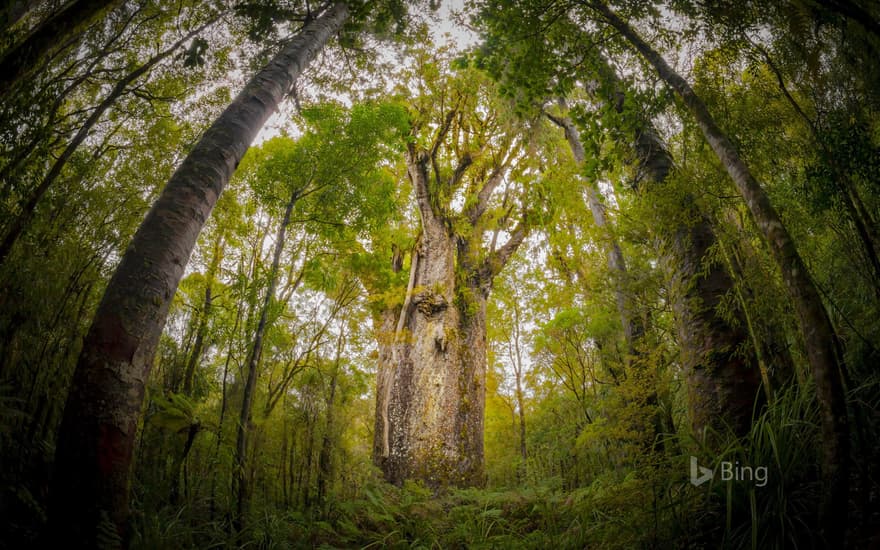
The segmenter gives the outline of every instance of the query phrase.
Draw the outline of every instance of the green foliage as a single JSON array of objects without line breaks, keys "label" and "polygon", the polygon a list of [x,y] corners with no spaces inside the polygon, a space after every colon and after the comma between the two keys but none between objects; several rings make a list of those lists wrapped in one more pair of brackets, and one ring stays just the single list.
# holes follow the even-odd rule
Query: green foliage
[{"label": "green foliage", "polygon": [[[463,548],[814,548],[822,441],[814,392],[782,277],[716,157],[684,111],[585,3],[520,0],[466,2],[461,10],[483,40],[473,51],[431,44],[430,22],[420,20],[437,2],[350,2],[353,16],[323,65],[295,86],[296,113],[279,116],[281,130],[250,148],[207,223],[172,303],[156,354],[136,450],[132,523],[134,548]],[[839,336],[849,386],[853,473],[850,543],[867,545],[877,513],[877,440],[880,274],[872,272],[870,250],[878,251],[880,132],[876,36],[832,2],[674,2],[614,2],[615,9],[680,66],[767,191],[816,281]],[[0,269],[0,500],[7,504],[0,539],[11,547],[34,547],[45,524],[55,436],[79,350],[114,266],[153,200],[204,128],[239,91],[243,65],[260,63],[299,28],[314,3],[240,1],[214,31],[195,37],[124,92],[74,152]],[[437,154],[429,167],[431,200],[463,254],[455,264],[461,284],[496,251],[520,224],[531,233],[489,287],[485,488],[433,492],[415,483],[386,486],[372,464],[378,346],[388,341],[376,323],[389,310],[397,320],[419,236],[419,214],[405,164],[406,148]],[[0,108],[0,228],[4,233],[69,141],[120,77],[214,14],[219,3],[181,2],[124,3]],[[718,241],[694,272],[702,277],[711,261],[731,269],[734,287],[712,308],[750,334],[742,353],[760,349],[773,396],[744,437],[692,434],[676,296],[688,284],[664,260],[687,226],[702,218],[711,222]],[[277,231],[290,200],[294,201],[269,312],[248,440],[250,510],[236,519],[233,457],[248,356],[267,287]],[[675,171],[662,185],[645,190],[631,144],[651,119],[674,159]],[[769,468],[766,486],[716,480],[696,488],[688,482],[690,456],[718,471],[724,461]],[[569,116],[585,149],[585,163],[577,166],[562,133],[544,114]],[[489,175],[506,161],[508,170],[477,224],[468,218]],[[646,331],[630,348],[621,319],[619,295]],[[455,294],[459,311],[472,316],[483,303],[478,291],[462,284]],[[606,226],[594,224],[586,189],[597,192],[605,206]],[[118,546],[120,537],[105,514],[98,528],[103,545]],[[609,268],[610,244],[619,245],[627,270]],[[192,391],[184,396],[181,383],[188,367],[194,366]],[[400,56],[375,49],[375,38],[393,44]],[[460,179],[452,178],[464,160],[471,163]],[[448,132],[438,130],[452,111]]]},{"label": "green foliage", "polygon": [[181,432],[189,428],[191,425],[200,423],[195,411],[195,404],[184,395],[173,393],[166,395],[156,395],[152,396],[152,401],[156,407],[156,411],[150,418],[151,423],[160,428],[175,433]]}]

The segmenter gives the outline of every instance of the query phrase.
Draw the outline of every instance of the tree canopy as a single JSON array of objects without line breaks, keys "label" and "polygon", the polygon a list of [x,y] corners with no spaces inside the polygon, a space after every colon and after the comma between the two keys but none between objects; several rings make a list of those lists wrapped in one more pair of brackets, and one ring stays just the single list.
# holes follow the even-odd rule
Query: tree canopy
[{"label": "tree canopy", "polygon": [[880,8],[864,0],[741,2],[559,0],[320,2],[146,0],[114,2],[10,2],[0,10],[0,472],[0,547],[162,548],[467,547],[542,548],[870,548],[877,544],[880,377]]}]

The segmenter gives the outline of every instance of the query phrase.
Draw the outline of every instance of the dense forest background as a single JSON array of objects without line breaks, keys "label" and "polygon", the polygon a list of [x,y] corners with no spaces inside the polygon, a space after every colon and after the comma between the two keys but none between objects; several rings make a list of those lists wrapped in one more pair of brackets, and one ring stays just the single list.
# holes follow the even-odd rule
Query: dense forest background
[{"label": "dense forest background", "polygon": [[102,548],[879,548],[880,544],[880,88],[880,6],[868,0],[687,0],[317,1],[233,0],[9,1],[0,9],[0,548]]}]

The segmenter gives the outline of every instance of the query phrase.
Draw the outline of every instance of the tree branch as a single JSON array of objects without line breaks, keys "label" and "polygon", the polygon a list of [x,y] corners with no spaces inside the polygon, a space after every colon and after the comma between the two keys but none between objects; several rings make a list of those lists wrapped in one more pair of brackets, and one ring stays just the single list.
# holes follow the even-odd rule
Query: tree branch
[{"label": "tree branch", "polygon": [[467,214],[468,218],[472,225],[476,223],[488,208],[489,200],[494,192],[503,180],[504,176],[512,161],[515,155],[512,149],[507,156],[495,168],[478,193],[476,203]]},{"label": "tree branch", "polygon": [[457,112],[457,109],[451,109],[447,114],[437,133],[429,153],[429,157],[432,164],[436,183],[440,184],[441,180],[440,176],[439,165],[437,161],[437,155],[442,144],[451,127],[454,118]]},{"label": "tree branch", "polygon": [[406,155],[407,169],[407,173],[413,185],[418,206],[422,220],[422,224],[426,232],[436,232],[440,227],[439,215],[434,209],[431,199],[428,183],[428,170],[427,165],[429,161],[429,155],[425,153],[419,153],[415,150],[415,146],[410,144]]},{"label": "tree branch", "polygon": [[484,277],[484,280],[490,280],[494,277],[501,271],[524,240],[528,233],[528,229],[524,222],[521,221],[512,232],[510,237],[504,245],[497,250],[490,253],[484,262],[480,270],[480,274]]}]

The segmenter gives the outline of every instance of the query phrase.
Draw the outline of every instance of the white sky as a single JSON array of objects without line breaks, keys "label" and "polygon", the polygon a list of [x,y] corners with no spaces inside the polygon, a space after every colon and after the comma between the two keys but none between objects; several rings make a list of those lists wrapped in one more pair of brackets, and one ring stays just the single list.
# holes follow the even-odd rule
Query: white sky
[{"label": "white sky", "polygon": [[[433,41],[439,46],[450,45],[457,50],[464,50],[476,44],[480,39],[474,32],[455,21],[460,16],[465,0],[443,0],[436,14],[429,18],[428,22]],[[285,126],[292,135],[297,134],[290,121],[294,106],[292,100],[287,100],[280,107],[279,111],[272,115],[254,141],[252,145],[256,146],[273,137],[278,136]],[[388,55],[387,59],[394,59],[394,55]],[[238,89],[232,92],[237,93]]]}]

